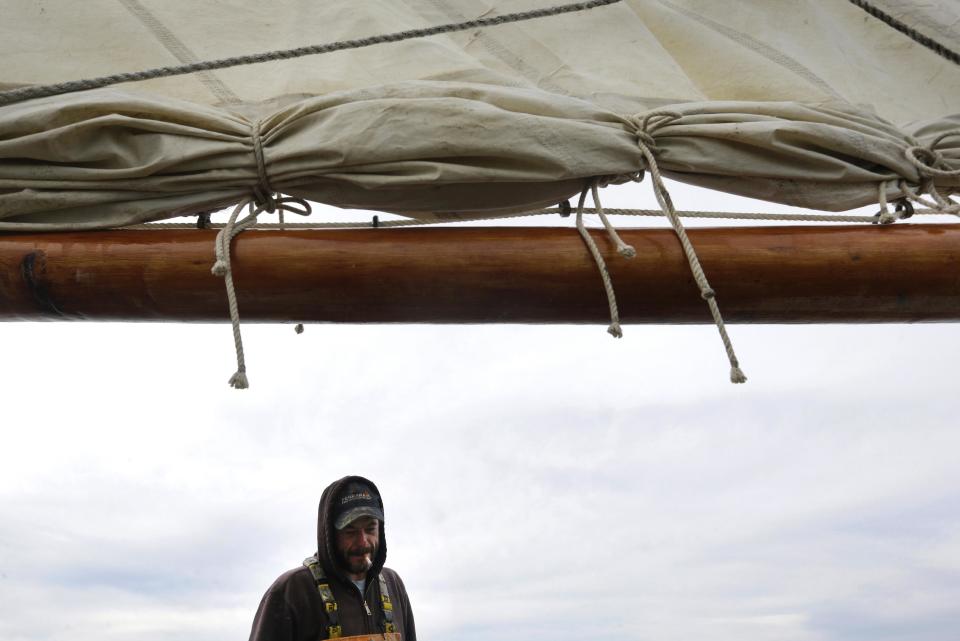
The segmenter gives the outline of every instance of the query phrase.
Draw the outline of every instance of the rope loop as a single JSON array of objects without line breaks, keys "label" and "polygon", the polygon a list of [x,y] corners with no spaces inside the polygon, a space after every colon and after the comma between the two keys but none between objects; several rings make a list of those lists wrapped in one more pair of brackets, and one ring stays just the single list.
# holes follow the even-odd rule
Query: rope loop
[{"label": "rope loop", "polygon": [[[653,111],[642,114],[638,114],[628,118],[628,122],[632,125],[634,135],[637,137],[639,142],[651,150],[655,153],[659,153],[654,136],[657,131],[664,126],[682,117],[681,113],[673,111]],[[638,183],[643,177],[643,170],[640,169]]]},{"label": "rope loop", "polygon": [[312,208],[308,201],[302,198],[289,196],[283,196],[277,198],[275,202],[278,212],[287,212],[306,217],[312,215]]},{"label": "rope loop", "polygon": [[[217,235],[215,242],[215,262],[211,269],[212,275],[224,277],[229,311],[234,338],[237,361],[237,369],[228,382],[230,386],[239,389],[249,388],[249,382],[247,377],[241,333],[239,312],[233,278],[231,262],[231,245],[233,238],[244,230],[255,225],[260,214],[268,210],[261,204],[257,203],[250,197],[235,205],[227,222]],[[281,217],[284,211],[307,217],[311,212],[310,204],[302,198],[285,197],[273,197],[274,209]],[[245,207],[249,210],[248,215],[239,221],[237,219]]]},{"label": "rope loop", "polygon": [[951,175],[951,173],[956,173],[960,176],[960,170],[953,172],[938,169],[937,166],[943,163],[943,157],[941,153],[928,147],[918,146],[911,146],[904,151],[907,158],[917,169],[922,176],[926,177]]},{"label": "rope loop", "polygon": [[649,112],[643,116],[640,124],[641,130],[653,134],[659,129],[682,117],[682,113],[675,111],[661,110]]},{"label": "rope loop", "polygon": [[914,206],[910,200],[905,197],[896,201],[895,206],[895,211],[899,218],[899,219],[903,220],[911,218],[915,212]]},{"label": "rope loop", "polygon": [[927,178],[960,176],[960,169],[950,169],[943,155],[936,147],[946,138],[960,135],[960,129],[945,132],[936,137],[928,146],[915,145],[905,148],[905,155],[923,177]]}]

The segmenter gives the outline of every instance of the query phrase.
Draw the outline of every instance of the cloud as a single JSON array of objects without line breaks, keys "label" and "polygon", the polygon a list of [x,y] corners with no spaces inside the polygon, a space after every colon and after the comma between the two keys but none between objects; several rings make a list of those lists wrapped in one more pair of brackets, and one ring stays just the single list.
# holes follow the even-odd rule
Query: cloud
[{"label": "cloud", "polygon": [[578,639],[737,640],[900,639],[942,641],[957,631],[955,604],[960,601],[960,510],[954,372],[960,353],[953,326],[815,327],[734,326],[730,329],[751,382],[738,388],[728,384],[725,358],[713,327],[627,327],[625,338],[615,342],[599,327],[312,326],[300,337],[286,327],[243,327],[252,388],[241,394],[225,386],[233,367],[232,337],[225,326],[7,324],[3,326],[4,445],[0,458],[0,636],[11,641],[245,638],[260,596],[275,577],[314,551],[316,503],[325,484],[347,473],[362,473],[376,480],[386,499],[391,564],[409,587],[421,637],[460,641],[506,636],[559,641]]}]

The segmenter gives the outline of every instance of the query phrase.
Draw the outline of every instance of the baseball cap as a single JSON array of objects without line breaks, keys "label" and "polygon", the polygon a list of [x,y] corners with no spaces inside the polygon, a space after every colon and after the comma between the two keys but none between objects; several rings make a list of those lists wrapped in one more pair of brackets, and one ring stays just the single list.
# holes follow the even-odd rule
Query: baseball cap
[{"label": "baseball cap", "polygon": [[336,499],[334,511],[334,527],[338,530],[345,528],[348,524],[361,517],[368,516],[383,521],[384,515],[380,505],[379,497],[372,487],[362,482],[351,481],[342,491]]}]

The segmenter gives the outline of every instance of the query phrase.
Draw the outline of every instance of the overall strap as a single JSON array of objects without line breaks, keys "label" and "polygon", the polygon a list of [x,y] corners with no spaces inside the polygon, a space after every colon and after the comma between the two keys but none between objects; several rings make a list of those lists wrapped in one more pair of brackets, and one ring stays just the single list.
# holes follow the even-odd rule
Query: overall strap
[{"label": "overall strap", "polygon": [[[328,639],[334,639],[342,637],[342,627],[339,621],[339,609],[328,581],[316,555],[304,559],[303,565],[309,569],[312,575],[318,591],[324,604],[329,623],[328,630]],[[383,615],[383,633],[392,633],[397,631],[393,620],[393,608],[386,582],[382,574],[378,574],[381,608]]]},{"label": "overall strap", "polygon": [[384,620],[384,633],[392,633],[396,631],[393,621],[393,607],[390,599],[389,592],[386,582],[381,572],[378,576],[379,583],[381,604]]},{"label": "overall strap", "polygon": [[316,555],[303,560],[303,565],[309,569],[314,579],[315,584],[323,602],[328,620],[328,639],[334,639],[342,637],[342,628],[339,621],[339,617],[338,606],[335,599],[326,577]]}]

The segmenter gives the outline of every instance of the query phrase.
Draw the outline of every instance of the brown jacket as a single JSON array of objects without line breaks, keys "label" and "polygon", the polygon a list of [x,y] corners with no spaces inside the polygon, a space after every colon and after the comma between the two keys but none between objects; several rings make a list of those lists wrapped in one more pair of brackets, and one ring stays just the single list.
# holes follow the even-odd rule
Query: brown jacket
[{"label": "brown jacket", "polygon": [[[403,641],[416,641],[413,615],[403,582],[395,572],[383,566],[386,556],[385,529],[381,523],[379,547],[367,576],[364,597],[336,563],[335,533],[333,527],[334,498],[345,484],[354,480],[366,482],[376,489],[373,483],[361,477],[345,477],[327,487],[321,497],[318,513],[318,550],[317,555],[338,605],[340,623],[343,637],[366,634],[378,634],[383,632],[383,618],[377,574],[382,574],[387,584],[390,598],[393,605],[394,624]],[[268,590],[261,601],[252,626],[250,641],[315,641],[328,638],[328,621],[323,603],[310,570],[302,566],[282,574]]]}]

